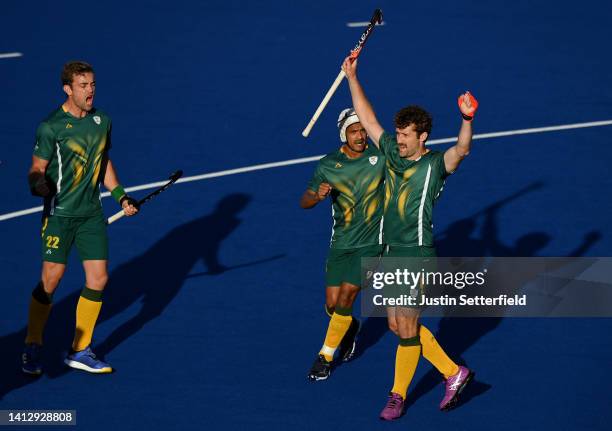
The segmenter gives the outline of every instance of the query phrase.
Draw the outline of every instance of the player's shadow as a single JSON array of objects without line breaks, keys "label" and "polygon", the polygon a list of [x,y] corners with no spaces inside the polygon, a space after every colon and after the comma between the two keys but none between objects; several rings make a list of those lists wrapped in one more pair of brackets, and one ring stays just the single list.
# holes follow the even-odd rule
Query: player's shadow
[{"label": "player's shadow", "polygon": [[[513,245],[505,245],[499,239],[500,230],[497,219],[498,212],[508,202],[521,196],[531,190],[541,187],[541,183],[536,183],[509,197],[486,208],[473,217],[460,220],[451,225],[436,244],[439,256],[467,256],[528,257],[537,256],[550,242],[552,238],[545,232],[534,232],[526,234],[517,239]],[[472,318],[470,317],[442,317],[435,335],[439,343],[456,362],[465,363],[462,356],[468,349],[501,324],[503,317]],[[433,367],[418,381],[408,398],[408,406],[440,384],[441,376]],[[461,394],[460,405],[491,389],[492,386],[477,379]],[[583,256],[601,237],[600,232],[587,232],[581,244],[567,254],[569,256]],[[534,274],[514,273],[513,285],[522,286],[533,278]],[[477,217],[484,217],[483,226],[479,237],[475,236],[477,225],[475,221]]]},{"label": "player's shadow", "polygon": [[[284,254],[233,266],[220,263],[218,255],[221,244],[242,222],[240,215],[252,198],[245,194],[232,194],[221,199],[214,212],[172,229],[143,254],[113,270],[110,276],[98,325],[120,315],[135,303],[140,302],[140,308],[136,315],[123,322],[102,342],[94,345],[94,351],[102,357],[139,331],[145,325],[160,316],[177,295],[188,277],[203,275],[215,275],[240,267],[255,265],[282,258]],[[80,291],[76,292],[55,303],[45,331],[43,357],[45,375],[50,378],[60,377],[69,370],[63,364],[63,359],[71,343],[74,329],[74,314]],[[6,393],[35,381],[21,373],[19,360],[26,332],[24,328],[19,331],[0,337],[2,352],[0,356],[0,369],[4,375],[0,380],[0,400]],[[208,270],[204,273],[190,275],[190,271],[201,260]]]}]

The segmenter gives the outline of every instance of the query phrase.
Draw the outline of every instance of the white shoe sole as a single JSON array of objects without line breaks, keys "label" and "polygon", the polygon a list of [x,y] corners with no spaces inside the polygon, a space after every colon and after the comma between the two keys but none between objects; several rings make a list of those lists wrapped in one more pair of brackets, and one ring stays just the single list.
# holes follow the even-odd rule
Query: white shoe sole
[{"label": "white shoe sole", "polygon": [[26,369],[22,367],[22,372],[26,374],[34,376],[38,376],[42,375],[42,370],[35,372],[27,370]]},{"label": "white shoe sole", "polygon": [[72,368],[96,374],[110,373],[114,370],[110,367],[107,367],[99,369],[93,368],[90,367],[77,361],[74,361],[69,359],[65,359],[64,362],[67,365]]}]

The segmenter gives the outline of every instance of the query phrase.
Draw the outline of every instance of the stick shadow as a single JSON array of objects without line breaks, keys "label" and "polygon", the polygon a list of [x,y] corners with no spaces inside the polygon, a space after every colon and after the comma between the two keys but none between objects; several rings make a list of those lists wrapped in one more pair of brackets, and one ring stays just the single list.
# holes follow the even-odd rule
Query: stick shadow
[{"label": "stick shadow", "polygon": [[[101,358],[134,335],[148,323],[159,317],[178,294],[186,279],[204,274],[189,275],[192,268],[201,260],[208,270],[205,274],[211,276],[219,275],[230,270],[264,263],[283,258],[284,254],[227,267],[219,261],[219,250],[223,242],[242,222],[240,214],[252,199],[248,194],[236,193],[221,198],[213,212],[172,229],[143,254],[126,263],[120,265],[111,273],[103,308],[98,321],[98,326],[121,314],[134,304],[140,301],[141,307],[137,314],[120,324],[105,340],[94,346],[94,350]],[[74,326],[74,314],[80,291],[76,291],[53,305],[53,309],[45,331],[45,343],[42,359],[46,378],[57,378],[63,376],[69,369],[62,363],[72,341]],[[20,370],[20,358],[26,333],[26,326],[16,332],[0,337],[3,353],[0,357],[0,368],[4,374],[0,384],[0,400],[7,393],[36,381],[36,379],[22,374]]]}]

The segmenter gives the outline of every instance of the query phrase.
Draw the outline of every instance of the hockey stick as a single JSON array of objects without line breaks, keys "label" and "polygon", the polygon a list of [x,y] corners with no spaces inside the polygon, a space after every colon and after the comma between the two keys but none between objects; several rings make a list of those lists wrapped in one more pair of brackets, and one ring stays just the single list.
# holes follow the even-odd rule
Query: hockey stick
[{"label": "hockey stick", "polygon": [[[302,133],[303,137],[308,137],[314,125],[345,76],[345,72],[341,70],[312,117],[310,121]],[[353,61],[357,59],[367,40],[377,23],[380,24],[382,21],[382,12],[380,9],[376,9],[366,29],[362,34],[356,46],[351,50],[350,55]]]},{"label": "hockey stick", "polygon": [[[138,206],[141,206],[145,203],[161,193],[171,186],[173,184],[182,176],[183,172],[182,170],[178,170],[170,175],[168,182],[159,188],[150,193],[146,196],[138,201]],[[114,222],[123,217],[125,214],[123,210],[122,210],[107,219],[107,226]]]}]

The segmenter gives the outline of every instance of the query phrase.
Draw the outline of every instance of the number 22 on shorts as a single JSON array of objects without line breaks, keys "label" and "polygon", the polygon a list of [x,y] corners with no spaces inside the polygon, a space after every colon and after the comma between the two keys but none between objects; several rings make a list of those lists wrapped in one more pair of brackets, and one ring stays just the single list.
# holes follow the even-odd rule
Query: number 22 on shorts
[{"label": "number 22 on shorts", "polygon": [[47,236],[46,239],[46,244],[47,248],[49,248],[58,249],[59,247],[60,238],[56,236]]}]

